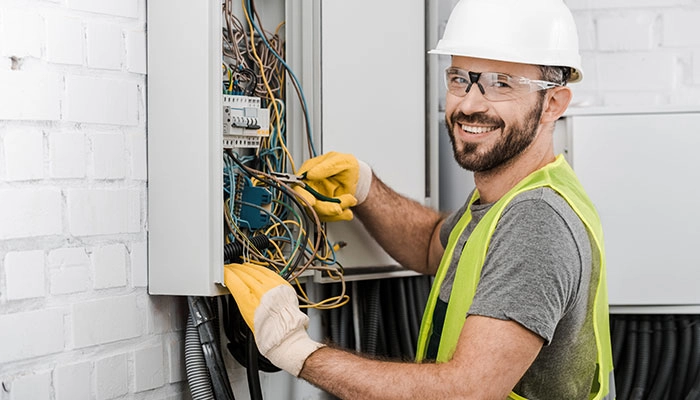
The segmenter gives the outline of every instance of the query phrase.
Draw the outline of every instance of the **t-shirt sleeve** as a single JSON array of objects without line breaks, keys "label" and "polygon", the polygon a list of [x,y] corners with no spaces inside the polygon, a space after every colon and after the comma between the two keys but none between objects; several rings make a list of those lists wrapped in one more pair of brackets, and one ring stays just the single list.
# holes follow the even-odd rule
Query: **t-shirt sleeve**
[{"label": "t-shirt sleeve", "polygon": [[581,275],[581,259],[572,233],[565,221],[546,201],[539,199],[528,199],[511,203],[504,212],[493,234],[475,296],[468,314],[515,321],[544,339],[546,346],[550,343],[558,322],[573,303],[576,296]]}]

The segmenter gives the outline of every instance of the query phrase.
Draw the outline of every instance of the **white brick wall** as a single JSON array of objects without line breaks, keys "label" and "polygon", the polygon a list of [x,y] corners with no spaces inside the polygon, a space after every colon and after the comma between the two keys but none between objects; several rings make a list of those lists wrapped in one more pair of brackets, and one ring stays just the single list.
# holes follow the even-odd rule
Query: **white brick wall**
[{"label": "white brick wall", "polygon": [[0,400],[63,400],[131,398],[187,399],[182,354],[185,308],[181,298],[160,297],[152,301],[147,294],[146,208],[146,123],[145,116],[146,52],[145,0],[17,0],[0,2],[0,194],[0,384]]}]

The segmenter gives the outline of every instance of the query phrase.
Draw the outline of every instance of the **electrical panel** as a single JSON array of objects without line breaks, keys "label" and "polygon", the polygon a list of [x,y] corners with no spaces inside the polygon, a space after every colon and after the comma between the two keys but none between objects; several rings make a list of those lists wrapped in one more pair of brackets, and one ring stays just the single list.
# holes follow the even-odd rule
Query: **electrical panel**
[{"label": "electrical panel", "polygon": [[[397,273],[398,267],[369,236],[358,221],[317,225],[289,190],[294,184],[280,179],[293,173],[306,159],[332,150],[352,154],[368,163],[385,182],[410,197],[427,204],[437,200],[436,156],[426,149],[435,148],[437,123],[428,117],[426,98],[433,81],[426,81],[425,2],[392,0],[378,5],[365,0],[356,2],[279,0],[260,2],[258,13],[249,9],[254,2],[173,2],[156,0],[148,2],[148,42],[149,294],[212,296],[227,293],[223,284],[223,265],[252,255],[259,246],[273,246],[282,275],[292,263],[317,272],[303,274],[319,281],[336,280],[341,267],[346,271],[371,267],[369,277]],[[386,27],[391,46],[371,32],[354,32],[357,23]],[[403,10],[401,19],[392,18],[398,6]],[[298,277],[293,271],[286,278]]]}]

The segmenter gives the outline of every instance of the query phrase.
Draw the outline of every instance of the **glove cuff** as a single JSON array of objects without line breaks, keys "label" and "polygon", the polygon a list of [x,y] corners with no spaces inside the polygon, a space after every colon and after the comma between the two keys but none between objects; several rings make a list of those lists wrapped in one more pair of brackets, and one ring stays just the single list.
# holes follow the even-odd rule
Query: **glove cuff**
[{"label": "glove cuff", "polygon": [[284,341],[274,348],[269,350],[266,355],[267,359],[274,360],[275,365],[293,375],[298,377],[307,358],[314,352],[325,345],[316,341],[312,340],[304,329],[300,329],[293,332],[286,337]]},{"label": "glove cuff", "polygon": [[357,205],[358,205],[365,201],[369,193],[371,185],[373,175],[371,167],[366,163],[358,159],[359,169],[359,175],[358,180],[357,187],[355,191],[355,197],[357,200]]}]

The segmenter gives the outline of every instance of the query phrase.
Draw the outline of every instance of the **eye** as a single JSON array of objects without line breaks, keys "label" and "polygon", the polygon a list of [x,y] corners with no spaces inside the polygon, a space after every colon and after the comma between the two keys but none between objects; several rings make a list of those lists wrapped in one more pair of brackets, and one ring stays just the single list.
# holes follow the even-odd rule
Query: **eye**
[{"label": "eye", "polygon": [[450,85],[458,85],[456,86],[462,85],[466,86],[469,82],[466,78],[460,75],[456,74],[449,74],[447,75],[448,79],[447,79]]}]

